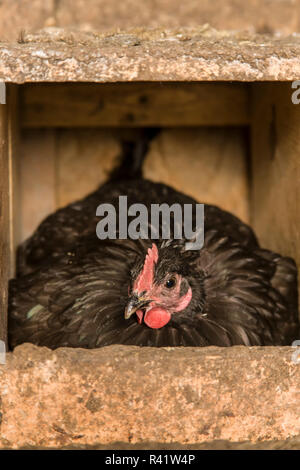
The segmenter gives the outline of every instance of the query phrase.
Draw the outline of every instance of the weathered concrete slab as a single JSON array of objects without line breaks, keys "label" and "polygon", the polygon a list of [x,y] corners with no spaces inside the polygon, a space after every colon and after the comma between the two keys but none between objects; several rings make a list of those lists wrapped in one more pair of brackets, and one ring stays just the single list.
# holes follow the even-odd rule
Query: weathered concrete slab
[{"label": "weathered concrete slab", "polygon": [[110,30],[116,26],[121,29],[126,29],[132,27],[159,27],[170,28],[186,26],[197,26],[206,22],[219,29],[247,29],[260,32],[265,31],[290,33],[299,30],[299,0],[246,0],[190,0],[183,1],[179,0],[125,0],[119,1],[103,0],[2,0],[0,4],[0,39],[15,40],[22,29],[33,30],[47,26],[74,27],[81,27],[85,29],[93,29]]},{"label": "weathered concrete slab", "polygon": [[148,30],[138,29],[115,33],[79,32],[49,28],[37,34],[23,34],[18,43],[0,43],[0,79],[16,83],[33,82],[87,81],[91,82],[156,81],[197,81],[228,80],[239,81],[294,80],[300,77],[300,35],[285,36],[275,35],[253,35],[249,33],[217,31],[207,26],[174,30]]},{"label": "weathered concrete slab", "polygon": [[292,354],[295,350],[289,347],[171,348],[164,349],[112,346],[96,350],[69,349],[65,348],[52,351],[27,344],[19,347],[7,356],[7,364],[0,367],[1,422],[0,448],[39,447],[52,447],[109,446],[118,441],[122,446],[155,443],[160,446],[198,445],[215,440],[231,443],[247,441],[251,445],[264,441],[288,440],[291,446],[296,445],[300,430],[300,365],[292,361]]},{"label": "weathered concrete slab", "polygon": [[298,19],[299,0],[293,0],[187,0],[183,2],[179,0],[123,0],[122,2],[107,0],[61,0],[57,2],[56,15],[57,25],[64,27],[80,23],[95,28],[110,29],[116,25],[120,28],[143,26],[152,27],[168,27],[197,26],[206,22],[219,29],[248,29],[260,31],[276,31],[291,32],[296,31],[299,26]]}]

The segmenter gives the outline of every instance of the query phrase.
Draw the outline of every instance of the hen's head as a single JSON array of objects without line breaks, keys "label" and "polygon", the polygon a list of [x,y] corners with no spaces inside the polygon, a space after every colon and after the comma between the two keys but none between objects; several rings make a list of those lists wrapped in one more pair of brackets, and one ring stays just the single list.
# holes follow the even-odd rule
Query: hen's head
[{"label": "hen's head", "polygon": [[129,298],[125,311],[125,319],[129,318],[135,313],[140,324],[143,322],[149,327],[155,329],[161,328],[167,324],[172,319],[173,315],[191,314],[195,303],[200,304],[204,302],[204,294],[201,287],[203,287],[201,282],[203,274],[197,268],[197,264],[195,260],[195,255],[191,252],[184,252],[179,248],[170,244],[163,244],[159,249],[154,242],[146,255],[142,260],[137,261],[131,272],[131,282],[128,290],[129,294]]}]

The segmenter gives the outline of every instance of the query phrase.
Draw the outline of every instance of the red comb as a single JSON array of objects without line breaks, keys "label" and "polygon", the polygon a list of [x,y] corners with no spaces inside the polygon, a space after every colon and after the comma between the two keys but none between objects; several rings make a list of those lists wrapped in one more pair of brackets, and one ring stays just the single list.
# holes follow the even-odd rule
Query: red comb
[{"label": "red comb", "polygon": [[158,260],[158,250],[156,244],[152,243],[152,248],[149,248],[145,260],[143,268],[134,285],[134,290],[137,290],[139,293],[144,291],[148,291],[152,287],[154,275],[154,265]]}]

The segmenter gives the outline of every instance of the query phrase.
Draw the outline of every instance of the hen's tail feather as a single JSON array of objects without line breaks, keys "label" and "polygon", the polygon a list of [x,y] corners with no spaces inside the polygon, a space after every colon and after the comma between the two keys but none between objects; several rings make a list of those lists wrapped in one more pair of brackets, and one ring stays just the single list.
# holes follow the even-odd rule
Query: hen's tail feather
[{"label": "hen's tail feather", "polygon": [[121,141],[122,150],[121,154],[118,158],[118,165],[111,172],[108,179],[109,182],[114,182],[122,180],[135,179],[141,179],[143,176],[143,164],[149,149],[150,144],[153,139],[159,132],[159,128],[146,128],[141,130],[137,137],[134,139]]}]

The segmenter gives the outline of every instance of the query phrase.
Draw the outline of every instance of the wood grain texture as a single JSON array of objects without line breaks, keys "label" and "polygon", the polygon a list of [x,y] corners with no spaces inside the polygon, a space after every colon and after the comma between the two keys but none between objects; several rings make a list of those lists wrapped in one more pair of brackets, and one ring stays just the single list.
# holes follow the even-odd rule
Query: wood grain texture
[{"label": "wood grain texture", "polygon": [[20,163],[21,239],[24,240],[30,236],[44,218],[57,209],[85,196],[106,180],[108,173],[112,168],[120,151],[119,141],[124,133],[120,130],[78,129],[32,129],[30,130],[23,130],[21,134],[22,156]]},{"label": "wood grain texture", "polygon": [[292,90],[290,83],[276,83],[274,84],[261,84],[253,86],[253,104],[252,147],[253,154],[252,161],[251,220],[263,246],[279,252],[284,255],[293,257],[300,267],[300,135],[299,131],[300,125],[300,105],[294,105],[291,101]]},{"label": "wood grain texture", "polygon": [[21,240],[25,239],[31,235],[33,231],[45,217],[56,209],[56,182],[55,178],[56,170],[56,163],[55,130],[49,130],[29,131],[23,132],[21,136],[21,143],[22,147],[21,151],[20,168],[20,196]]},{"label": "wood grain texture", "polygon": [[94,190],[107,179],[109,171],[111,170],[116,162],[116,158],[120,152],[120,146],[119,141],[120,135],[118,131],[111,130],[82,129],[78,130],[61,130],[56,132],[57,144],[57,150],[56,154],[57,162],[56,187],[56,202],[58,207],[62,207],[85,196],[90,192]]},{"label": "wood grain texture", "polygon": [[7,130],[7,105],[0,105],[0,339],[6,341],[7,319],[7,288],[10,270],[10,243],[9,236],[10,232],[9,227],[9,160],[8,153]]},{"label": "wood grain texture", "polygon": [[[152,142],[145,162],[144,171],[145,177],[155,181],[161,181],[174,187],[178,190],[193,196],[199,201],[215,204],[234,213],[245,221],[249,221],[249,205],[248,182],[245,132],[241,129],[203,128],[199,129],[190,128],[186,129],[164,129]],[[57,206],[61,207],[84,196],[106,180],[108,174],[115,164],[120,150],[120,140],[127,134],[126,130],[109,129],[105,130],[89,129],[73,130],[57,130],[56,156],[57,160],[57,180],[56,184]]]},{"label": "wood grain texture", "polygon": [[[22,239],[27,238],[44,218],[56,209],[83,197],[105,181],[110,170],[114,167],[121,149],[120,141],[135,138],[138,129],[111,129],[50,129],[22,130],[21,184],[21,203]],[[244,129],[198,128],[173,129],[164,129],[152,142],[144,169],[145,176],[154,181],[161,181],[204,202],[215,204],[234,213],[247,222],[249,218],[248,181],[246,153],[246,142]]]},{"label": "wood grain texture", "polygon": [[29,84],[21,87],[21,125],[26,128],[57,127],[115,127],[162,126],[245,125],[249,123],[250,115],[249,88],[246,84],[236,83],[143,83],[92,84],[71,84]]},{"label": "wood grain texture", "polygon": [[18,93],[19,89],[17,85],[8,84],[7,87],[8,111],[8,148],[9,170],[9,227],[10,249],[10,278],[14,277],[16,265],[16,248],[20,241],[20,221],[20,187],[19,172],[20,168],[19,141],[19,108]]},{"label": "wood grain texture", "polygon": [[193,197],[198,201],[217,205],[224,209],[232,212],[247,223],[249,219],[249,204],[246,141],[246,135],[242,129],[232,129],[210,128],[193,129],[164,129],[153,143],[145,163],[145,176],[152,180],[166,183],[183,192]]}]

